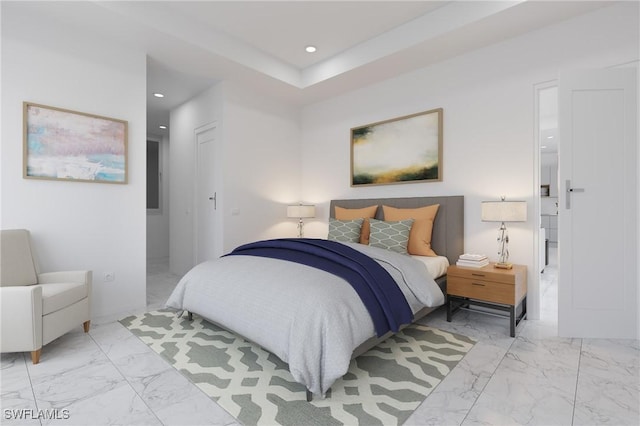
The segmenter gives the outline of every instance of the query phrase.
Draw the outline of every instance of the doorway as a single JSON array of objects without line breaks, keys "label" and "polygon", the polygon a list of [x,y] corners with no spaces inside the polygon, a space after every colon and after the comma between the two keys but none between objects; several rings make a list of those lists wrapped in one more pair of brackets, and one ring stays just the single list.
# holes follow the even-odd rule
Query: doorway
[{"label": "doorway", "polygon": [[194,264],[198,264],[204,261],[215,259],[221,255],[221,233],[219,229],[220,218],[217,213],[219,202],[216,184],[217,176],[219,172],[217,130],[217,124],[214,122],[195,128],[196,170],[195,174],[194,203],[195,216],[194,221]]},{"label": "doorway", "polygon": [[[561,337],[600,337],[637,338],[637,249],[633,235],[637,235],[637,196],[635,175],[637,168],[636,103],[636,70],[629,66],[625,69],[566,71],[560,81],[536,86],[536,154],[539,177],[536,191],[540,197],[536,207],[542,226],[544,215],[549,216],[549,239],[558,238],[549,244],[549,255],[557,259],[557,268],[547,268],[544,254],[536,254],[541,270],[539,291],[541,319],[553,320]],[[546,273],[554,269],[556,273],[554,294],[555,312],[545,311],[550,294],[545,282],[550,280]],[[555,154],[543,161],[543,148],[557,145]],[[536,244],[541,250],[545,242],[539,237]],[[549,176],[549,184],[543,183],[545,171]],[[562,110],[562,125],[556,120]],[[548,133],[554,127],[557,134]],[[552,163],[556,157],[558,166]]]},{"label": "doorway", "polygon": [[147,275],[146,296],[147,306],[151,309],[162,308],[168,297],[178,281],[178,277],[170,273],[169,267],[170,219],[168,179],[169,179],[169,142],[167,137],[147,136],[147,222],[146,226],[147,254]]},{"label": "doorway", "polygon": [[561,200],[559,212],[560,234],[559,256],[560,260],[558,330],[560,337],[625,338],[638,338],[637,201],[638,197],[637,186],[637,70],[635,64],[607,69],[567,70],[561,72],[559,80],[559,174],[561,185]]},{"label": "doorway", "polygon": [[538,120],[537,127],[536,147],[538,155],[539,189],[539,218],[538,257],[540,316],[540,320],[557,323],[558,311],[558,245],[559,241],[558,224],[558,113],[558,87],[556,81],[536,85],[537,109]]}]

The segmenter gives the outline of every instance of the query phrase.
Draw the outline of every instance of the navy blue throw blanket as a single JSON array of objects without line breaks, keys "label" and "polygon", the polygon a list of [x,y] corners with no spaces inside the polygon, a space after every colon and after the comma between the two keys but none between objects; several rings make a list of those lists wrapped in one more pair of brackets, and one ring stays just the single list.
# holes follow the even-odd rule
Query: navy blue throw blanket
[{"label": "navy blue throw blanket", "polygon": [[277,239],[260,241],[243,245],[237,248],[227,255],[248,255],[281,259],[307,265],[324,270],[342,278],[349,282],[361,299],[371,316],[378,336],[382,336],[388,331],[398,332],[400,325],[411,323],[413,316],[412,312],[402,292],[393,278],[383,267],[370,257],[352,248],[338,242],[318,239],[299,238],[297,239]]}]

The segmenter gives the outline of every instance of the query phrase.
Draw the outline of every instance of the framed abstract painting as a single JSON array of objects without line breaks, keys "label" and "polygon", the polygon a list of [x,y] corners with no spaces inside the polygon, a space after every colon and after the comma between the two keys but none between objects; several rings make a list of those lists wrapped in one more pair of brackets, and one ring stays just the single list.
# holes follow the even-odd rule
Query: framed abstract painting
[{"label": "framed abstract painting", "polygon": [[416,182],[442,182],[443,109],[440,108],[357,127],[351,129],[351,186],[377,185]]},{"label": "framed abstract painting", "polygon": [[23,177],[30,179],[48,179],[72,181],[127,184],[127,165],[128,125],[127,121],[32,103],[23,102],[23,143],[24,147],[23,166]]}]

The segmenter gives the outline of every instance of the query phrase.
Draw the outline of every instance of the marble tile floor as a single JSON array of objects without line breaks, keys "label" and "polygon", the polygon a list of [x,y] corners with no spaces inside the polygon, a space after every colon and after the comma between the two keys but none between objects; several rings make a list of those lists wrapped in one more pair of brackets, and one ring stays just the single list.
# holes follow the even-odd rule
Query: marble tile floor
[{"label": "marble tile floor", "polygon": [[[508,337],[508,325],[504,319],[473,312],[459,311],[449,324],[442,310],[424,319],[425,324],[466,335],[477,340],[477,344],[457,366],[433,391],[407,421],[406,425],[640,425],[640,345],[638,341],[606,339],[572,339],[556,337],[557,277],[553,251],[550,264],[542,275],[542,303],[541,320],[526,320],[518,327],[516,339]],[[2,413],[1,424],[22,425],[74,424],[79,425],[235,425],[237,421],[116,321],[108,320],[94,325],[87,335],[80,328],[45,346],[40,365],[32,365],[28,354],[2,354],[0,379]],[[148,266],[148,310],[160,307],[179,278],[169,272],[166,262],[151,262]]]}]

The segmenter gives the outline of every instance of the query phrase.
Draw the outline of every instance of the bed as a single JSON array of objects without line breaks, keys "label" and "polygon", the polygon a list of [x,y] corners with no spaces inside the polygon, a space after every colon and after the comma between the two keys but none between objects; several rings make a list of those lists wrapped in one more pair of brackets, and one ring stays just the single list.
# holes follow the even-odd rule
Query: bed
[{"label": "bed", "polygon": [[[454,265],[460,255],[464,253],[464,196],[441,196],[439,197],[374,198],[366,199],[353,199],[331,200],[330,205],[330,217],[335,218],[336,207],[351,209],[358,209],[373,205],[388,206],[399,208],[417,208],[439,204],[438,212],[435,218],[432,232],[431,245],[435,253],[445,258],[449,265]],[[391,332],[381,338],[373,337],[366,341],[354,350],[352,358],[359,356],[390,336]],[[433,277],[443,293],[446,295],[446,273],[442,273]],[[419,320],[433,311],[438,307],[424,307],[415,314],[414,321]],[[383,208],[376,210],[375,219],[384,220]]]},{"label": "bed", "polygon": [[[308,399],[311,394],[323,396],[335,381],[346,373],[350,361],[409,323],[423,317],[444,303],[446,276],[431,277],[424,264],[405,254],[357,243],[340,243],[310,239],[283,239],[265,241],[240,247],[228,255],[197,265],[182,278],[167,301],[167,307],[196,314],[261,346],[287,363],[294,379],[306,387]],[[380,318],[376,318],[362,296],[362,288],[350,286],[342,276],[285,258],[276,259],[262,255],[263,251],[276,249],[289,254],[293,247],[313,251],[314,259],[318,250],[332,257],[337,249],[355,257],[355,268],[362,268],[364,259],[375,264],[364,267],[365,272],[377,268],[396,282],[393,292],[401,291],[410,312],[396,322],[391,312],[387,328],[382,327]],[[451,265],[463,251],[463,196],[438,197],[390,198],[347,200],[333,200],[330,204],[330,217],[335,218],[336,208],[353,209],[375,205],[406,209],[440,204],[433,225],[431,247]],[[376,218],[383,220],[381,207]],[[306,252],[294,257],[306,258]],[[385,313],[391,309],[382,307]]]}]

